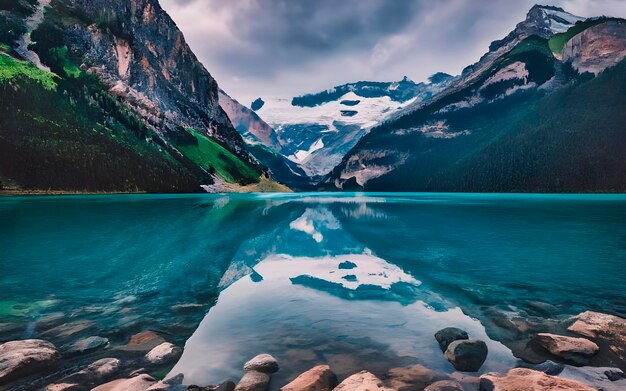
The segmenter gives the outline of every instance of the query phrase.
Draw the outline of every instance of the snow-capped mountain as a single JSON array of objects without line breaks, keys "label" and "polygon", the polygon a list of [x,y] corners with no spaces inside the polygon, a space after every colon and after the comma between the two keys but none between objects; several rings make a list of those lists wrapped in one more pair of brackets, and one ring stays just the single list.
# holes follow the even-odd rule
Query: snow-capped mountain
[{"label": "snow-capped mountain", "polygon": [[259,107],[256,113],[274,129],[282,146],[278,152],[297,164],[311,177],[318,177],[326,174],[341,161],[343,157],[371,128],[385,120],[388,116],[412,103],[425,101],[449,85],[455,78],[446,74],[440,73],[432,76],[427,83],[416,83],[406,78],[396,82],[360,82],[341,85],[325,91],[293,98],[264,98],[257,100],[255,106]]},{"label": "snow-capped mountain", "polygon": [[534,6],[510,34],[490,45],[489,50],[478,62],[467,67],[459,78],[435,96],[424,102],[413,102],[391,114],[384,123],[374,128],[349,151],[324,182],[334,188],[379,191],[532,191],[536,192],[593,191],[616,191],[623,188],[623,148],[624,96],[621,89],[625,82],[623,70],[626,66],[626,19],[605,17],[581,18],[556,7]]}]

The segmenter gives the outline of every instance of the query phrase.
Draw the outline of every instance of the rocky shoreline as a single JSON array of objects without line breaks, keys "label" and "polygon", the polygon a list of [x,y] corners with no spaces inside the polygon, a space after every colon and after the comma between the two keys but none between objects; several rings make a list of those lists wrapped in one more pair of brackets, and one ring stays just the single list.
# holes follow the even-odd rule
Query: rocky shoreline
[{"label": "rocky shoreline", "polygon": [[[329,365],[322,363],[301,374],[287,384],[271,384],[271,375],[279,370],[279,362],[269,354],[260,354],[244,364],[242,376],[237,382],[227,381],[218,385],[200,385],[186,384],[182,374],[159,381],[157,374],[164,376],[181,356],[182,349],[167,341],[164,336],[149,330],[133,335],[125,345],[112,346],[108,339],[96,335],[82,338],[59,347],[42,338],[47,336],[71,335],[80,329],[88,328],[86,324],[66,323],[56,326],[40,335],[41,339],[15,340],[0,344],[0,390],[80,391],[84,390],[107,391],[189,390],[202,391],[266,391],[271,388],[286,391],[377,391],[418,391],[479,390],[483,391],[544,390],[626,390],[626,319],[597,312],[586,311],[563,322],[564,333],[536,332],[528,333],[522,353],[532,359],[520,358],[519,365],[505,373],[478,373],[489,353],[484,341],[473,339],[462,329],[450,327],[438,331],[434,336],[433,343],[438,343],[443,355],[457,371],[450,373],[433,370],[419,364],[389,369],[386,373],[357,372],[340,381]],[[67,365],[77,357],[84,357],[81,364]],[[106,356],[89,363],[89,358]]]}]

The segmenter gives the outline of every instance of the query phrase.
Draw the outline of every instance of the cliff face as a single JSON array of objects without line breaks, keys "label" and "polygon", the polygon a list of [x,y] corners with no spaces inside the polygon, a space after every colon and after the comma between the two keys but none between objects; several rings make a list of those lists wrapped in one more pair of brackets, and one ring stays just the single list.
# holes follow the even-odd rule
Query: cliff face
[{"label": "cliff face", "polygon": [[220,89],[219,92],[219,102],[222,108],[227,114],[233,125],[244,138],[249,139],[251,143],[259,142],[275,150],[280,150],[281,146],[277,136],[273,129],[266,123],[253,111],[244,106],[234,99],[230,97],[227,93]]},{"label": "cliff face", "polygon": [[[219,105],[217,82],[197,59],[185,41],[182,33],[156,0],[109,1],[105,0],[53,0],[50,6],[57,18],[47,16],[48,29],[62,33],[62,42],[55,42],[45,46],[67,46],[70,57],[79,59],[80,67],[88,73],[97,75],[104,83],[112,94],[116,96],[134,111],[154,130],[167,138],[185,128],[193,128],[215,139],[245,161],[254,164],[255,162],[244,149],[242,140]],[[48,53],[39,53],[43,57]]]},{"label": "cliff face", "polygon": [[570,40],[565,45],[562,53],[564,61],[570,61],[574,69],[581,73],[588,72],[596,75],[607,68],[617,65],[626,55],[626,23],[614,21],[610,21],[589,28],[576,35]]}]

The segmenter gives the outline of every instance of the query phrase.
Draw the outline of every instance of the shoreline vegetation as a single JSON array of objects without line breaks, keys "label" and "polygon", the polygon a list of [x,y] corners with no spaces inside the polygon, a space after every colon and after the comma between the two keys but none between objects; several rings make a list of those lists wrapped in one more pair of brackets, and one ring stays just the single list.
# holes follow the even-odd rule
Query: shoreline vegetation
[{"label": "shoreline vegetation", "polygon": [[[432,342],[438,344],[442,354],[454,368],[448,373],[431,369],[427,365],[417,364],[390,369],[384,373],[372,373],[363,369],[340,380],[328,364],[322,362],[301,374],[291,374],[289,384],[271,384],[271,375],[279,370],[279,362],[270,354],[259,354],[244,364],[241,378],[210,385],[186,384],[183,374],[165,377],[181,356],[183,348],[167,341],[169,336],[149,329],[133,335],[123,344],[96,335],[84,336],[95,332],[94,325],[84,321],[68,322],[64,316],[50,316],[39,319],[35,326],[38,339],[14,340],[0,344],[0,390],[15,390],[76,391],[81,390],[110,391],[124,390],[143,391],[153,390],[236,391],[263,391],[278,389],[282,391],[451,391],[578,390],[582,391],[599,390],[609,391],[626,390],[626,319],[598,312],[586,311],[565,319],[547,319],[540,325],[518,320],[492,319],[495,324],[516,330],[521,337],[519,341],[502,341],[518,359],[518,365],[505,372],[479,373],[489,353],[484,341],[474,339],[464,330],[448,326],[434,334]],[[550,304],[537,302],[537,309],[549,310]],[[65,344],[54,344],[48,340],[66,340]]]}]

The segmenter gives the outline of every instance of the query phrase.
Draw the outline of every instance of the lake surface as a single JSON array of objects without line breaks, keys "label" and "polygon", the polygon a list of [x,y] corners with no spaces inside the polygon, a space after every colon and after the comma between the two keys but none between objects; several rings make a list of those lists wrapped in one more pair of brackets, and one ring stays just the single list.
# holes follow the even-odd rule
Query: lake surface
[{"label": "lake surface", "polygon": [[503,318],[563,318],[588,309],[626,316],[626,195],[548,195],[309,193],[305,194],[190,195],[128,195],[0,198],[0,341],[41,336],[37,324],[56,315],[67,322],[88,321],[91,328],[84,333],[109,337],[113,345],[122,344],[134,333],[148,329],[159,331],[169,340],[185,347],[183,355],[170,374],[185,373],[186,383],[212,383],[240,377],[243,363],[258,353],[275,354],[282,368],[271,383],[276,389],[316,363],[329,363],[340,377],[365,368],[379,374],[393,367],[415,363],[453,373],[433,337],[438,328],[457,326],[488,343],[490,354],[481,371],[502,370],[516,365],[509,333],[498,328]]}]

